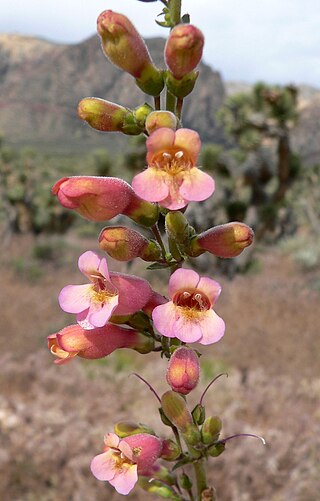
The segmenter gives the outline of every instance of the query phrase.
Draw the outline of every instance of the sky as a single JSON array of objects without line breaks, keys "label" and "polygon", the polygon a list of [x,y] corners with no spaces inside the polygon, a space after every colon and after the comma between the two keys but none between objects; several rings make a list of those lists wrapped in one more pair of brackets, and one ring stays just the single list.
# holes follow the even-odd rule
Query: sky
[{"label": "sky", "polygon": [[[204,61],[220,72],[225,80],[236,80],[250,83],[259,80],[281,84],[292,83],[299,84],[303,83],[320,88],[320,0],[182,0],[183,13],[188,12],[191,17],[191,22],[201,28],[205,35],[206,41],[204,53]],[[0,0],[0,33],[18,33],[26,35],[38,36],[57,42],[77,43],[94,34],[96,29],[96,20],[100,12],[108,8],[124,14],[131,19],[143,36],[167,36],[168,31],[156,25],[154,18],[161,12],[163,4],[159,1],[150,3],[144,3],[137,0]]]}]

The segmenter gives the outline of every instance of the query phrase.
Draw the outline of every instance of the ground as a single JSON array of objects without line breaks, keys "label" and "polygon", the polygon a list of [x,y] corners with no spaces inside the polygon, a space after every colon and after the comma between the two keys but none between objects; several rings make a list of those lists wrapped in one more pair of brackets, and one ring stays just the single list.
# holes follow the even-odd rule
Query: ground
[{"label": "ground", "polygon": [[[61,247],[64,259],[26,268],[24,261],[34,243],[27,237],[14,238],[2,251],[0,296],[2,333],[0,340],[1,379],[0,384],[0,498],[5,501],[119,501],[124,498],[107,485],[94,479],[89,470],[90,459],[101,451],[103,434],[111,430],[115,421],[128,418],[149,423],[163,436],[169,432],[158,420],[157,402],[146,387],[129,374],[136,371],[153,384],[159,393],[167,389],[164,376],[166,363],[155,355],[135,356],[125,350],[112,355],[104,363],[76,360],[65,366],[57,367],[46,349],[46,336],[71,321],[58,307],[56,297],[61,288],[68,283],[82,283],[74,258],[84,250],[97,247],[93,241],[72,242],[68,247]],[[241,432],[253,432],[265,437],[267,446],[251,438],[239,438],[229,441],[225,453],[210,462],[210,479],[217,489],[219,501],[315,501],[319,499],[320,485],[319,467],[320,461],[319,411],[320,381],[319,369],[320,343],[318,332],[319,302],[319,271],[300,270],[290,256],[279,249],[271,249],[260,255],[260,269],[253,273],[237,276],[232,282],[218,276],[224,288],[215,311],[226,320],[227,330],[223,340],[207,349],[196,345],[202,351],[203,378],[191,397],[195,403],[203,388],[217,373],[227,371],[230,377],[221,377],[210,390],[205,399],[208,414],[219,415],[223,421],[223,436]],[[153,499],[137,488],[128,498],[133,501]],[[129,272],[138,272],[137,264]]]}]

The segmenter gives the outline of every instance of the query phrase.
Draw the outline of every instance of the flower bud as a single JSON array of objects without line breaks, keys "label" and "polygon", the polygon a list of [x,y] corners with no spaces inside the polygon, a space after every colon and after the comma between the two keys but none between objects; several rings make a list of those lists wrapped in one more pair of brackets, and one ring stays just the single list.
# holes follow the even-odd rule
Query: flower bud
[{"label": "flower bud", "polygon": [[200,366],[197,354],[191,349],[184,347],[180,347],[174,352],[169,361],[166,378],[173,391],[186,395],[197,386],[199,380],[200,370]]},{"label": "flower bud", "polygon": [[180,476],[180,484],[183,489],[187,490],[191,490],[192,488],[192,481],[188,475],[187,475],[183,472]]},{"label": "flower bud", "polygon": [[221,419],[217,416],[211,416],[207,418],[206,418],[201,429],[201,435],[203,443],[207,445],[216,442],[219,438],[220,432],[222,427],[222,423]]},{"label": "flower bud", "polygon": [[181,450],[177,443],[170,439],[166,439],[164,440],[163,441],[163,446],[161,454],[161,458],[167,461],[173,461],[177,459],[180,455],[181,454]]},{"label": "flower bud", "polygon": [[175,212],[170,211],[166,216],[165,221],[166,230],[169,237],[171,238],[179,244],[186,245],[188,244],[190,239],[194,234],[195,232],[192,226],[190,226],[187,219],[182,212],[178,211],[173,211]]},{"label": "flower bud", "polygon": [[131,135],[137,135],[144,131],[136,122],[134,115],[132,111],[119,105],[99,98],[92,97],[90,98],[85,98],[81,100],[78,106],[78,113],[81,119],[86,121],[90,126],[99,131],[108,132],[116,131]]},{"label": "flower bud", "polygon": [[136,107],[134,111],[133,112],[136,122],[139,126],[141,129],[141,131],[144,131],[145,127],[146,120],[149,115],[152,111],[153,109],[148,103],[144,103],[143,105]]},{"label": "flower bud", "polygon": [[192,24],[178,24],[171,32],[165,46],[165,57],[166,63],[171,72],[176,79],[180,79],[195,69],[201,60],[204,43],[204,37],[202,32]]},{"label": "flower bud", "polygon": [[128,436],[133,435],[144,433],[152,435],[155,435],[155,432],[149,427],[147,425],[134,423],[135,422],[125,421],[120,421],[114,425],[114,431],[119,438],[124,438]]},{"label": "flower bud", "polygon": [[77,356],[88,359],[98,359],[103,358],[120,348],[130,348],[142,353],[149,353],[154,347],[154,341],[150,338],[132,329],[126,329],[116,325],[108,324],[103,327],[86,330],[77,324],[68,326],[56,333],[48,336],[48,347],[52,354],[58,357],[55,361],[56,364],[62,364]]},{"label": "flower bud", "polygon": [[147,117],[145,123],[145,128],[149,135],[157,129],[164,127],[169,128],[176,131],[177,125],[177,118],[172,112],[168,111],[152,111]]},{"label": "flower bud", "polygon": [[161,249],[158,244],[154,241],[146,239],[145,237],[138,232],[126,227],[118,226],[116,227],[107,227],[102,230],[99,236],[99,244],[100,248],[109,254],[113,258],[120,261],[129,261],[138,257],[146,261],[157,261],[161,256]]},{"label": "flower bud", "polygon": [[193,420],[195,424],[200,425],[202,425],[205,419],[205,408],[203,405],[199,404],[197,404],[193,410],[192,413]]},{"label": "flower bud", "polygon": [[212,228],[200,234],[190,242],[190,246],[186,251],[189,256],[197,256],[207,251],[218,257],[225,258],[230,258],[238,256],[245,248],[252,244],[254,233],[252,229],[244,223],[236,222],[226,223]]},{"label": "flower bud", "polygon": [[217,457],[224,452],[225,448],[225,444],[223,442],[219,442],[221,443],[218,443],[209,447],[207,451],[210,456],[213,457]]},{"label": "flower bud", "polygon": [[121,69],[127,72],[136,78],[137,83],[142,90],[148,94],[156,96],[160,94],[163,88],[163,79],[162,72],[155,67],[153,63],[145,43],[136,29],[128,18],[122,14],[116,13],[111,10],[106,10],[99,15],[97,22],[97,29],[101,39],[103,51],[112,63]]},{"label": "flower bud", "polygon": [[140,476],[138,480],[138,485],[144,490],[154,495],[165,499],[169,499],[172,501],[180,501],[182,496],[178,496],[174,489],[165,483],[159,480],[153,479],[146,477],[142,477]]},{"label": "flower bud", "polygon": [[185,401],[183,397],[177,393],[170,390],[163,394],[161,400],[162,408],[167,418],[183,433],[187,431],[189,427],[193,424],[191,414],[188,409]]}]

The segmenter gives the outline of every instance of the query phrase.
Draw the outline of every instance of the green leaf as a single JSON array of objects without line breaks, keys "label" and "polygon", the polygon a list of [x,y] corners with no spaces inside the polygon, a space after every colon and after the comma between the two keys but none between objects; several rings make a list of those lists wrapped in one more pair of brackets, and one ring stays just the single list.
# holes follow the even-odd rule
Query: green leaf
[{"label": "green leaf", "polygon": [[159,263],[155,262],[148,266],[146,269],[151,270],[163,269],[168,268],[173,265],[171,264],[173,263]]}]

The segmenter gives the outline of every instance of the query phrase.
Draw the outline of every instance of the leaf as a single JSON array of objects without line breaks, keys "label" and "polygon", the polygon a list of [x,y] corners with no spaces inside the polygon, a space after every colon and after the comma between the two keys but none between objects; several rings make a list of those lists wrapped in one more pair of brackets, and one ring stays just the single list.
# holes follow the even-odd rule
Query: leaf
[{"label": "leaf", "polygon": [[151,270],[163,269],[168,268],[173,265],[171,264],[173,263],[159,263],[155,262],[148,266],[146,269]]},{"label": "leaf", "polygon": [[192,462],[189,457],[186,457],[176,463],[173,467],[171,471],[173,471],[172,472],[181,467]]}]

